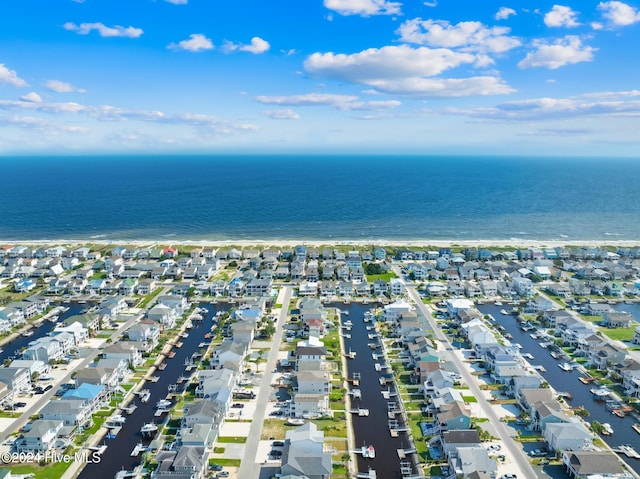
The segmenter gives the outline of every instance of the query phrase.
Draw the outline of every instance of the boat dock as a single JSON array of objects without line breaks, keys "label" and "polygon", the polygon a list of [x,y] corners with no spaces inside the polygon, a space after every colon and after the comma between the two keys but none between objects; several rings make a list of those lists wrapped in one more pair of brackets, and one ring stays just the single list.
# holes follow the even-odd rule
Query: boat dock
[{"label": "boat dock", "polygon": [[611,450],[619,454],[622,454],[630,458],[636,459],[640,459],[640,453],[637,452],[632,446],[628,445],[621,445],[621,446],[614,448]]}]

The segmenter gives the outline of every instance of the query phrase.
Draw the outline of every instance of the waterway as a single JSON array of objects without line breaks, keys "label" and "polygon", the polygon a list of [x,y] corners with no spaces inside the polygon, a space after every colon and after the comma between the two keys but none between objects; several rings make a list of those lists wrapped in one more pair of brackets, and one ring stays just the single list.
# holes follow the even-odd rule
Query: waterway
[{"label": "waterway", "polygon": [[[558,392],[568,392],[573,397],[569,404],[573,407],[584,406],[590,413],[589,417],[585,418],[586,422],[596,421],[610,424],[614,431],[613,435],[606,437],[601,437],[611,448],[626,444],[635,445],[637,449],[640,437],[630,426],[637,420],[630,415],[620,418],[607,410],[605,401],[596,401],[590,391],[595,385],[586,385],[579,381],[578,377],[585,376],[578,369],[571,371],[564,371],[557,366],[565,360],[557,360],[551,357],[549,350],[541,347],[539,343],[544,341],[531,338],[530,334],[536,330],[525,332],[520,328],[515,316],[500,314],[502,307],[491,304],[478,305],[479,311],[484,314],[489,314],[513,336],[510,342],[522,345],[521,353],[531,353],[535,358],[527,360],[530,364],[543,366],[546,370],[540,373],[549,384]],[[640,460],[626,458],[626,456],[621,456],[636,472],[640,473]],[[623,305],[630,308],[634,305]]]},{"label": "waterway", "polygon": [[55,323],[45,320],[39,325],[33,328],[29,329],[33,334],[27,337],[23,336],[19,336],[10,342],[0,346],[3,350],[0,354],[0,364],[7,359],[19,359],[19,354],[16,354],[23,348],[28,347],[30,343],[40,338],[48,335],[57,325],[61,324],[63,320],[71,316],[80,314],[81,311],[87,307],[87,304],[82,304],[73,303],[62,305],[69,308],[67,311],[58,313],[59,319]]},{"label": "waterway", "polygon": [[[388,389],[393,393],[397,392],[392,382],[382,387],[379,379],[384,374],[375,370],[375,363],[384,363],[383,359],[374,360],[371,353],[382,354],[381,348],[373,350],[367,345],[371,343],[379,343],[379,339],[369,340],[367,334],[376,332],[366,330],[366,326],[374,323],[364,323],[365,312],[371,307],[359,303],[345,304],[338,303],[335,306],[344,311],[349,311],[348,315],[342,314],[342,322],[349,320],[353,323],[351,331],[341,330],[341,334],[351,334],[350,338],[343,338],[346,352],[351,351],[357,353],[354,359],[347,359],[347,371],[350,379],[354,373],[360,373],[360,382],[357,388],[361,390],[362,398],[352,400],[352,409],[365,408],[369,410],[369,417],[361,417],[357,414],[352,414],[355,448],[373,445],[376,452],[375,459],[366,459],[359,455],[357,461],[359,472],[366,473],[370,468],[376,471],[377,477],[386,479],[401,478],[401,462],[396,450],[409,448],[408,436],[402,431],[397,438],[391,437],[389,429],[388,402],[382,395],[382,391]],[[396,416],[402,428],[403,423],[400,413]],[[388,377],[393,377],[389,371]]]},{"label": "waterway", "polygon": [[[146,423],[152,422],[159,425],[165,423],[167,419],[167,414],[155,418],[156,403],[167,396],[170,385],[176,384],[181,376],[185,375],[185,360],[189,360],[193,353],[200,351],[199,343],[210,341],[204,337],[211,330],[212,320],[217,311],[227,309],[227,304],[208,304],[204,303],[200,305],[208,310],[203,321],[193,321],[194,327],[190,330],[187,338],[180,338],[183,344],[181,348],[174,348],[175,357],[165,359],[167,366],[163,371],[158,370],[153,374],[161,378],[156,382],[145,382],[144,389],[150,390],[150,399],[145,403],[141,402],[140,397],[136,396],[129,405],[137,405],[136,410],[130,415],[122,414],[126,417],[126,421],[115,438],[111,439],[104,438],[99,442],[108,446],[102,456],[101,463],[89,463],[80,474],[78,479],[112,479],[121,469],[130,471],[140,464],[142,455],[131,456],[131,452],[142,439],[140,432],[141,427]],[[148,445],[149,440],[143,442]]]}]

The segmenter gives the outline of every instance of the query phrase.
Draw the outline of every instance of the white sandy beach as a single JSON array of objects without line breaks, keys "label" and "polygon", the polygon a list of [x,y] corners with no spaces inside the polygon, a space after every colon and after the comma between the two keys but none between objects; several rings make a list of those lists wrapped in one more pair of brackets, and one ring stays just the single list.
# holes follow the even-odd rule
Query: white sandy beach
[{"label": "white sandy beach", "polygon": [[88,239],[84,240],[72,239],[28,240],[0,240],[0,244],[41,245],[83,245],[87,244],[108,245],[131,245],[141,247],[146,247],[156,245],[173,246],[230,247],[276,247],[281,248],[302,245],[311,247],[352,245],[358,247],[370,246],[411,247],[484,247],[507,248],[550,248],[568,246],[584,246],[589,247],[602,246],[625,247],[640,247],[640,240],[559,240],[540,240],[515,238],[507,240],[418,240],[414,239],[400,240],[395,239],[391,240],[337,240],[333,241],[312,239],[250,240],[173,240],[165,238],[160,240],[137,240],[115,239],[111,240],[99,239]]}]

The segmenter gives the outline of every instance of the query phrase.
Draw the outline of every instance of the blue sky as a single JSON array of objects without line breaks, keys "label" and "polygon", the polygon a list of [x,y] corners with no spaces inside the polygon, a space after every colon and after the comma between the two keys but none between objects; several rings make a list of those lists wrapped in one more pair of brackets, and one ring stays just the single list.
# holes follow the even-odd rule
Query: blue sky
[{"label": "blue sky", "polygon": [[29,153],[115,153],[119,152],[214,153],[369,153],[635,156],[640,146],[640,63],[636,46],[640,44],[640,2],[574,0],[558,3],[544,1],[370,0],[16,0],[4,3],[0,20],[0,154]]}]

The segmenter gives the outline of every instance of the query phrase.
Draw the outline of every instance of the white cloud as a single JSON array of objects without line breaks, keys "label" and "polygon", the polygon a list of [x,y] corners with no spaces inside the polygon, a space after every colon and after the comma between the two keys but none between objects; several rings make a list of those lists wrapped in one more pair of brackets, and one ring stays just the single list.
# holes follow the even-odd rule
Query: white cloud
[{"label": "white cloud", "polygon": [[412,48],[406,45],[384,47],[380,49],[373,48],[351,55],[328,53],[315,53],[308,57],[304,63],[305,70],[312,76],[326,78],[369,86],[381,92],[413,96],[456,97],[471,95],[505,94],[514,91],[498,78],[486,76],[453,79],[429,78],[440,74],[447,70],[466,64],[472,64],[478,60],[477,56],[467,53],[455,52],[448,49]]},{"label": "white cloud", "polygon": [[365,111],[384,110],[394,108],[401,105],[401,101],[393,100],[358,101],[358,97],[347,95],[325,94],[311,93],[310,94],[283,96],[260,96],[256,97],[257,101],[264,104],[271,104],[283,106],[329,106],[339,110],[354,111]]},{"label": "white cloud", "polygon": [[398,29],[401,41],[414,44],[427,45],[434,47],[459,48],[465,51],[476,51],[500,53],[519,46],[521,42],[516,38],[508,36],[511,30],[507,27],[486,27],[481,22],[473,21],[461,22],[452,26],[449,22],[442,20],[424,20],[417,18],[404,22]]},{"label": "white cloud", "polygon": [[627,26],[640,21],[640,12],[632,6],[619,1],[609,1],[605,2],[599,2],[598,9],[602,11],[603,17],[608,20],[608,23],[613,26]]},{"label": "white cloud", "polygon": [[100,22],[94,23],[82,23],[78,25],[72,22],[68,22],[63,25],[64,29],[75,32],[82,35],[86,35],[95,30],[103,37],[115,37],[138,38],[143,34],[143,29],[133,27],[132,26],[126,27],[116,25],[112,27],[107,26]]},{"label": "white cloud", "polygon": [[437,6],[438,4],[437,0],[433,0],[435,1],[424,1],[423,4],[428,7],[432,7],[432,8]]},{"label": "white cloud", "polygon": [[28,86],[26,81],[18,77],[16,72],[7,68],[4,64],[0,64],[0,83],[5,83],[13,86],[20,87],[24,87]]},{"label": "white cloud", "polygon": [[186,5],[188,2],[188,0],[164,0],[168,3],[170,3],[176,5]]},{"label": "white cloud", "polygon": [[84,133],[88,131],[88,129],[84,127],[54,123],[48,121],[38,117],[22,116],[16,115],[0,119],[0,125],[7,126],[14,126],[26,129],[33,129],[45,132],[59,132]]},{"label": "white cloud", "polygon": [[582,97],[591,98],[625,98],[636,97],[640,96],[640,90],[629,90],[627,91],[618,91],[596,92],[590,93],[582,95]]},{"label": "white cloud", "polygon": [[557,40],[552,44],[548,44],[541,40],[534,41],[533,45],[536,49],[532,52],[528,53],[524,59],[517,64],[521,68],[531,68],[542,67],[550,69],[556,69],[566,65],[589,61],[593,60],[593,53],[598,49],[587,46],[583,46],[579,37],[569,35]]},{"label": "white cloud", "polygon": [[337,12],[342,15],[359,15],[365,17],[373,15],[387,15],[400,14],[401,3],[384,0],[324,0],[324,6],[329,9]]},{"label": "white cloud", "polygon": [[119,122],[124,121],[138,121],[162,124],[183,125],[202,128],[209,132],[217,134],[227,134],[253,130],[257,129],[253,124],[245,123],[238,123],[203,114],[185,113],[172,114],[154,110],[135,110],[107,105],[91,106],[73,102],[55,103],[43,102],[37,103],[26,101],[0,100],[0,110],[12,111],[17,110],[24,110],[45,113],[55,115],[83,115],[99,121]]},{"label": "white cloud", "polygon": [[214,46],[211,40],[202,34],[191,34],[188,40],[183,40],[177,43],[172,43],[168,45],[168,48],[174,50],[183,50],[193,52],[197,52],[209,50],[213,50]]},{"label": "white cloud", "polygon": [[560,5],[554,5],[551,11],[545,14],[544,19],[545,24],[549,27],[575,27],[580,25],[580,23],[576,21],[577,13],[569,7]]},{"label": "white cloud", "polygon": [[270,46],[268,42],[263,39],[259,37],[253,37],[249,45],[238,44],[228,41],[224,43],[222,48],[225,53],[228,53],[236,51],[242,51],[249,52],[254,54],[258,54],[263,53],[269,50]]},{"label": "white cloud", "polygon": [[20,99],[24,101],[38,103],[42,102],[42,98],[35,92],[31,92],[27,94],[20,97]]},{"label": "white cloud", "polygon": [[48,90],[53,91],[59,93],[65,93],[76,92],[83,93],[87,90],[77,88],[70,83],[64,82],[57,80],[50,80],[46,82],[45,86]]},{"label": "white cloud", "polygon": [[271,104],[283,106],[314,106],[318,105],[333,106],[341,105],[359,99],[355,96],[311,93],[311,94],[284,96],[260,96],[256,97],[257,101],[264,104]]},{"label": "white cloud", "polygon": [[523,121],[539,120],[562,119],[590,116],[640,116],[640,101],[585,101],[580,99],[536,98],[537,99],[522,100],[503,103],[495,107],[468,111],[456,111],[452,110],[448,112],[463,114],[476,117]]},{"label": "white cloud", "polygon": [[385,100],[381,101],[350,102],[339,106],[338,108],[342,110],[355,111],[375,111],[392,109],[397,107],[401,105],[401,102],[396,100]]},{"label": "white cloud", "polygon": [[516,12],[514,9],[507,7],[500,7],[494,18],[497,20],[505,20],[509,18],[510,16],[514,16],[518,14]]},{"label": "white cloud", "polygon": [[280,52],[286,56],[291,56],[298,52],[296,50],[292,48],[292,49],[287,50],[281,49]]},{"label": "white cloud", "polygon": [[290,109],[279,109],[277,110],[266,110],[262,112],[265,115],[272,119],[279,120],[296,120],[300,119],[300,115],[292,110]]}]

